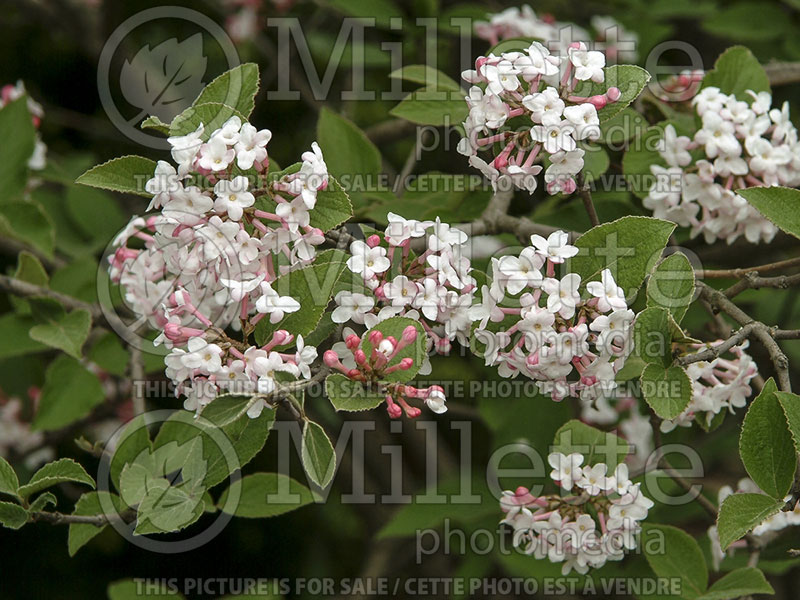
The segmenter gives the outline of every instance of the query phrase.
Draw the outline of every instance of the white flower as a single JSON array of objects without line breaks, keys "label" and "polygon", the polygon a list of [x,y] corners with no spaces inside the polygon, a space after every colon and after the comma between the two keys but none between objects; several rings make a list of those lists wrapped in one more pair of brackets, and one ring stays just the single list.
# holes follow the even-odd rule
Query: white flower
[{"label": "white flower", "polygon": [[427,228],[432,225],[432,221],[419,221],[411,219],[408,220],[390,211],[387,215],[388,225],[385,231],[385,236],[388,242],[393,245],[398,246],[402,244],[407,240],[411,238],[417,238],[425,236]]},{"label": "white flower", "polygon": [[298,311],[301,307],[298,301],[290,296],[280,296],[277,292],[273,290],[269,282],[264,281],[260,285],[261,295],[256,302],[256,310],[260,313],[269,314],[271,323],[276,323],[282,319],[286,313],[292,313]]},{"label": "white flower", "polygon": [[559,122],[546,125],[536,125],[531,130],[531,135],[534,140],[542,143],[545,151],[552,154],[562,150],[569,152],[576,149],[576,143],[574,138],[572,137],[575,133],[575,126],[567,120],[563,120]]},{"label": "white flower", "polygon": [[569,236],[566,232],[560,231],[555,231],[549,235],[547,239],[537,234],[531,235],[531,243],[535,248],[537,253],[552,262],[558,264],[563,263],[565,259],[570,258],[578,254],[579,249],[575,246],[569,244]]},{"label": "white flower", "polygon": [[188,352],[182,355],[180,360],[182,365],[187,368],[193,370],[199,369],[211,374],[215,373],[220,370],[222,350],[218,345],[209,343],[203,338],[198,336],[188,339]]},{"label": "white flower", "polygon": [[337,306],[333,311],[331,315],[332,321],[336,323],[344,323],[350,320],[363,325],[365,314],[371,311],[375,304],[373,298],[360,293],[354,293],[347,291],[339,291],[334,298]]},{"label": "white flower", "polygon": [[447,408],[445,404],[446,400],[446,395],[440,390],[435,388],[430,391],[425,399],[425,403],[430,410],[437,414],[441,414],[447,411]]},{"label": "white flower", "polygon": [[572,318],[575,313],[576,306],[580,301],[580,296],[578,290],[581,278],[578,274],[572,273],[568,273],[561,281],[551,278],[545,278],[542,284],[542,289],[548,294],[547,305],[547,309],[551,312],[560,314],[563,318],[567,319]]},{"label": "white flower", "polygon": [[573,453],[566,456],[561,453],[555,452],[548,455],[548,462],[553,469],[549,476],[555,481],[558,482],[561,487],[568,491],[572,489],[576,481],[583,476],[581,466],[585,457],[578,453]]},{"label": "white flower", "polygon": [[593,281],[586,284],[587,291],[598,299],[597,304],[597,308],[602,312],[606,312],[612,310],[623,310],[627,308],[624,292],[616,283],[610,270],[605,268],[601,273],[601,282]]},{"label": "white flower", "polygon": [[449,224],[440,222],[438,216],[433,226],[433,232],[428,239],[428,247],[431,251],[438,252],[444,250],[448,250],[454,245],[461,245],[467,241],[467,237],[466,233],[456,228],[452,228]]},{"label": "white flower", "polygon": [[616,484],[613,477],[607,477],[608,466],[603,463],[598,463],[592,467],[588,466],[583,467],[581,478],[575,484],[586,491],[589,495],[594,496],[598,495],[603,492],[615,488]]},{"label": "white flower", "polygon": [[560,97],[558,91],[552,87],[548,87],[540,93],[525,96],[522,100],[523,106],[532,112],[531,118],[535,123],[539,123],[546,126],[560,123],[565,106],[564,102]]},{"label": "white flower", "polygon": [[242,217],[244,208],[248,208],[254,204],[256,198],[248,190],[248,178],[240,175],[230,180],[220,180],[215,184],[214,191],[216,195],[215,208],[216,212],[226,212],[229,218],[235,221],[239,221]]},{"label": "white flower", "polygon": [[582,81],[591,80],[597,83],[602,83],[604,80],[605,54],[597,51],[588,51],[582,43],[580,48],[569,48],[568,52],[569,60],[575,68],[575,78]]},{"label": "white flower", "polygon": [[312,346],[306,346],[302,335],[297,335],[295,361],[301,374],[306,380],[311,378],[310,366],[317,357],[318,353],[316,347]]},{"label": "white flower", "polygon": [[284,202],[277,204],[275,211],[277,215],[286,223],[290,232],[294,233],[298,232],[299,228],[309,226],[310,222],[310,216],[308,206],[302,196],[298,196],[289,202]]},{"label": "white flower", "polygon": [[267,156],[266,146],[272,137],[271,131],[264,129],[259,131],[249,123],[242,124],[242,126],[239,138],[234,147],[237,157],[237,164],[240,169],[247,170],[253,167],[254,163],[261,163]]},{"label": "white flower", "polygon": [[208,143],[203,144],[200,149],[200,156],[198,164],[201,168],[210,171],[221,171],[227,169],[234,159],[236,154],[234,149],[227,146],[224,140],[218,137],[216,138],[211,138]]},{"label": "white flower", "polygon": [[412,281],[408,279],[405,275],[398,275],[390,282],[386,283],[383,287],[383,295],[395,306],[403,306],[411,303],[417,295],[418,291],[417,285]]},{"label": "white flower", "polygon": [[575,138],[579,140],[588,139],[593,140],[599,138],[600,134],[599,120],[595,106],[588,102],[565,108],[563,112],[565,119],[574,125],[575,129]]},{"label": "white flower", "polygon": [[539,269],[545,262],[542,258],[534,249],[529,247],[522,250],[519,257],[511,256],[504,256],[500,258],[498,266],[500,271],[506,278],[506,288],[509,293],[513,295],[517,294],[527,287],[538,287],[541,283],[543,279],[542,275]]},{"label": "white flower", "polygon": [[153,178],[149,179],[145,184],[145,190],[154,196],[148,207],[148,211],[159,208],[168,202],[171,194],[181,191],[182,187],[176,171],[170,164],[164,161],[158,161]]},{"label": "white flower", "polygon": [[366,279],[371,279],[377,274],[387,271],[391,265],[389,260],[386,256],[386,249],[379,246],[371,248],[365,243],[357,240],[351,243],[350,250],[352,256],[348,259],[346,264],[352,272],[361,274]]}]

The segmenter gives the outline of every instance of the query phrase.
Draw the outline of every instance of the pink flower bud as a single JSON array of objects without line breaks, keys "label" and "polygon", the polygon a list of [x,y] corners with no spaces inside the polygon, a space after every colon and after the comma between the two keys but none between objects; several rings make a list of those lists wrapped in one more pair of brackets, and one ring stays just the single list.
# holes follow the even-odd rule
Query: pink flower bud
[{"label": "pink flower bud", "polygon": [[402,416],[402,410],[400,406],[393,403],[389,403],[391,399],[387,395],[387,412],[390,418],[394,419],[398,418]]},{"label": "pink flower bud", "polygon": [[363,350],[359,349],[354,352],[354,356],[356,363],[360,365],[364,365],[367,363],[367,359],[366,355]]},{"label": "pink flower bud", "polygon": [[404,370],[408,370],[409,369],[413,366],[414,362],[412,358],[405,358],[400,361],[399,365],[400,369]]},{"label": "pink flower bud", "polygon": [[392,336],[388,336],[384,339],[389,342],[394,346],[398,345],[397,344],[397,339]]},{"label": "pink flower bud", "polygon": [[347,337],[345,341],[346,347],[352,351],[359,346],[361,341],[359,337],[354,334],[352,334]]},{"label": "pink flower bud", "polygon": [[402,336],[402,340],[407,344],[415,341],[418,334],[417,330],[415,326],[409,325],[403,331]]},{"label": "pink flower bud", "polygon": [[355,379],[359,377],[360,373],[361,372],[357,369],[351,369],[347,374],[351,379]]},{"label": "pink flower bud", "polygon": [[371,248],[374,248],[380,245],[380,237],[376,234],[372,234],[374,235],[370,235],[366,240],[366,244]]},{"label": "pink flower bud", "polygon": [[621,96],[621,91],[616,87],[611,87],[607,90],[606,95],[610,102],[616,102]]},{"label": "pink flower bud", "polygon": [[377,346],[383,339],[383,335],[380,331],[376,330],[372,330],[369,334],[368,338],[370,342],[373,346]]},{"label": "pink flower bud", "polygon": [[327,350],[323,355],[323,361],[325,365],[329,367],[333,367],[339,364],[339,358],[336,352],[332,350]]}]

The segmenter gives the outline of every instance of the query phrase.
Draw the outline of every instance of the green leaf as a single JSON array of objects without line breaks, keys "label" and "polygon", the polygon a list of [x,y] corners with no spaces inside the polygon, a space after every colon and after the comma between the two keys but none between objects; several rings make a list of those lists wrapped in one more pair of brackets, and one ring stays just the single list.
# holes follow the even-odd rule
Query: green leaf
[{"label": "green leaf", "polygon": [[582,143],[578,145],[585,151],[584,160],[584,167],[582,172],[586,182],[590,182],[598,178],[607,171],[610,165],[610,159],[608,154],[604,148],[596,144],[584,144]]},{"label": "green leaf", "polygon": [[301,308],[293,313],[287,313],[278,323],[271,323],[268,317],[263,319],[256,325],[255,334],[257,342],[262,345],[268,342],[274,332],[280,329],[285,329],[296,335],[306,335],[315,329],[330,301],[334,288],[345,266],[345,254],[338,250],[329,250],[320,253],[313,264],[280,276],[272,283],[272,287],[280,296],[290,296],[300,303]]},{"label": "green leaf", "polygon": [[15,239],[32,246],[48,257],[52,257],[55,245],[55,232],[53,223],[50,218],[37,203],[29,201],[13,201],[11,202],[0,202],[0,234]]},{"label": "green leaf", "polygon": [[796,452],[800,453],[800,396],[792,393],[776,391],[775,394],[779,401],[786,417],[788,427],[794,443]]},{"label": "green leaf", "polygon": [[327,189],[317,191],[317,202],[310,216],[310,226],[319,228],[324,232],[330,231],[350,219],[353,215],[353,207],[347,193],[339,182],[333,178],[329,178]]},{"label": "green leaf", "polygon": [[[286,475],[275,473],[256,473],[243,478],[224,491],[217,503],[217,507],[224,511],[234,510],[229,514],[241,517],[250,518],[259,518],[270,517],[286,513],[314,502],[312,494],[306,487]],[[226,506],[230,494],[235,492],[234,486],[240,486],[238,503],[231,507]]]},{"label": "green leaf", "polygon": [[87,358],[99,366],[104,370],[115,375],[122,376],[126,375],[130,358],[129,352],[123,347],[119,337],[114,332],[110,332],[97,339],[87,351]]},{"label": "green leaf", "polygon": [[706,593],[701,596],[699,600],[731,600],[758,594],[775,594],[774,590],[765,578],[761,570],[753,567],[738,568],[725,575],[711,586]]},{"label": "green leaf", "polygon": [[774,381],[771,377],[765,384],[760,394],[750,405],[743,422],[739,443],[739,450],[742,461],[751,479],[767,494],[779,500],[785,497],[791,487],[797,464],[797,455],[782,406],[776,394],[777,387]]},{"label": "green leaf", "polygon": [[72,357],[62,355],[55,359],[48,367],[37,413],[32,424],[33,430],[55,430],[66,426],[87,415],[94,407],[102,402],[105,396],[102,386],[97,376],[90,372]]},{"label": "green leaf", "polygon": [[49,281],[49,277],[44,267],[40,261],[36,256],[23,249],[18,256],[18,265],[14,277],[41,287],[47,287]]},{"label": "green leaf", "polygon": [[17,504],[6,502],[0,502],[0,524],[7,528],[16,530],[22,527],[28,520],[28,512],[23,508]]},{"label": "green leaf", "polygon": [[3,183],[3,195],[0,203],[19,198],[22,194],[27,184],[28,178],[28,162],[34,150],[36,134],[31,115],[27,105],[28,100],[27,95],[23,96],[6,104],[0,111],[0,138],[3,142],[0,146],[0,179]]},{"label": "green leaf", "polygon": [[117,158],[96,166],[90,169],[76,179],[76,183],[98,188],[127,193],[148,197],[153,196],[145,190],[145,183],[152,178],[156,168],[156,162],[143,157],[130,155]]},{"label": "green leaf", "polygon": [[418,65],[409,65],[393,71],[389,75],[390,78],[397,78],[444,90],[450,90],[461,93],[461,89],[458,83],[442,72],[428,65],[416,64]]},{"label": "green leaf", "polygon": [[317,125],[317,138],[329,171],[344,188],[351,194],[367,191],[378,184],[378,175],[381,170],[381,157],[378,149],[354,123],[326,108],[322,108]]},{"label": "green leaf", "polygon": [[643,537],[640,543],[648,563],[658,577],[665,578],[680,578],[681,598],[688,600],[697,598],[706,591],[708,580],[708,571],[702,551],[696,541],[681,529],[666,525],[655,525],[644,523],[643,528]]},{"label": "green leaf", "polygon": [[800,238],[800,190],[782,187],[755,187],[736,191],[743,197],[765,217],[782,230],[796,238]]},{"label": "green leaf", "polygon": [[35,340],[61,350],[78,359],[82,357],[81,349],[89,333],[91,325],[91,317],[87,310],[76,309],[69,313],[65,313],[56,319],[50,319],[44,324],[36,325],[29,330],[30,337]]},{"label": "green leaf", "polygon": [[[193,107],[205,103],[216,103],[226,105],[233,108],[241,114],[246,121],[255,107],[255,98],[259,89],[259,73],[258,66],[253,63],[244,63],[222,74],[205,87],[193,103]],[[209,135],[214,130],[208,130]]]},{"label": "green leaf", "polygon": [[694,296],[695,285],[694,270],[684,254],[676,252],[663,260],[657,267],[649,279],[647,287],[647,306],[663,307],[669,311],[677,323],[681,322]]},{"label": "green leaf", "polygon": [[596,83],[591,81],[581,82],[574,91],[575,95],[587,97],[606,93],[609,88],[615,87],[622,93],[618,101],[608,104],[597,112],[601,123],[613,118],[636,99],[650,79],[650,74],[643,68],[631,65],[616,65],[604,68],[605,77],[603,83]]},{"label": "green leaf", "polygon": [[13,468],[1,455],[0,457],[0,493],[7,494],[13,496],[17,496],[17,490],[19,486],[18,478]]},{"label": "green leaf", "polygon": [[106,192],[96,189],[83,186],[72,185],[67,187],[66,202],[66,207],[75,227],[99,249],[105,247],[127,223],[128,217],[121,209],[116,199]]},{"label": "green leaf", "polygon": [[[243,417],[251,406],[259,399],[258,396],[245,396],[230,394],[223,394],[215,398],[202,412],[202,416],[218,426],[222,427],[231,423]],[[271,410],[268,406],[263,410]]]},{"label": "green leaf", "polygon": [[[106,491],[98,491],[84,493],[78,500],[72,514],[85,516],[106,515],[104,507],[113,506],[117,514],[108,516],[115,516],[121,512],[123,508],[120,498],[114,494]],[[70,523],[68,534],[68,552],[70,557],[74,556],[81,548],[104,530],[107,526],[98,527],[92,524]]]},{"label": "green leaf", "polygon": [[584,282],[599,278],[601,271],[606,268],[610,270],[616,282],[624,291],[627,298],[640,287],[647,275],[659,260],[672,232],[676,228],[674,223],[648,217],[628,216],[593,228],[578,238],[575,244],[580,250],[579,254],[571,259],[571,269],[580,275]]},{"label": "green leaf", "polygon": [[19,497],[26,498],[33,494],[58,484],[66,482],[84,483],[94,489],[95,485],[94,480],[88,474],[82,466],[73,460],[68,458],[63,458],[47,464],[42,467],[33,475],[28,483],[20,487],[18,491]]},{"label": "green leaf", "polygon": [[[427,336],[419,321],[405,317],[392,317],[381,322],[369,331],[377,330],[383,334],[383,338],[392,337],[399,342],[406,327],[413,326],[417,332],[416,339],[401,350],[387,363],[387,368],[395,365],[405,358],[411,358],[413,363],[410,369],[405,370],[399,369],[385,376],[385,381],[400,382],[410,381],[417,375],[426,358],[426,344]],[[368,334],[363,336],[361,346],[367,357],[372,355],[373,347]]]},{"label": "green leaf", "polygon": [[666,309],[658,307],[649,307],[638,314],[634,323],[633,333],[634,341],[634,354],[649,364],[656,364],[666,367],[672,362],[671,349],[672,332],[670,314]]},{"label": "green leaf", "polygon": [[39,352],[48,349],[48,347],[33,340],[29,337],[28,333],[31,327],[35,324],[32,317],[20,315],[16,313],[10,312],[0,316],[0,359],[23,355],[34,352]]},{"label": "green leaf", "polygon": [[164,122],[157,116],[153,115],[144,120],[140,125],[140,129],[153,129],[165,135],[169,135],[169,124]]},{"label": "green leaf", "polygon": [[56,496],[50,492],[45,492],[36,497],[36,498],[30,505],[28,511],[31,513],[42,511],[49,505],[56,506],[57,502]]},{"label": "green leaf", "polygon": [[150,479],[148,483],[144,497],[138,507],[136,524],[134,535],[143,535],[153,533],[164,533],[182,530],[198,520],[204,511],[204,505],[201,494],[192,494],[179,487],[172,486],[166,479]]},{"label": "green leaf", "polygon": [[614,149],[618,149],[620,145],[632,138],[640,136],[648,127],[647,120],[638,112],[632,108],[626,107],[615,116],[607,120],[601,124],[599,141],[610,146]]},{"label": "green leaf", "polygon": [[326,394],[334,407],[338,411],[361,411],[373,409],[380,405],[384,400],[384,394],[366,387],[361,382],[356,382],[341,374],[333,374],[326,377],[325,388]]},{"label": "green leaf", "polygon": [[716,61],[713,69],[705,75],[701,87],[716,87],[726,94],[733,94],[741,101],[752,102],[752,97],[746,94],[746,90],[751,90],[757,93],[763,91],[771,92],[768,76],[756,58],[749,49],[743,46],[734,46],[726,50]]},{"label": "green leaf", "polygon": [[447,88],[438,89],[429,85],[406,96],[399,104],[389,111],[390,115],[418,124],[440,126],[455,126],[461,124],[467,117],[469,110],[463,92],[457,92]]},{"label": "green leaf", "polygon": [[301,450],[302,462],[309,479],[324,489],[333,478],[336,468],[336,456],[332,445],[326,433],[320,425],[311,421],[306,421],[303,431]]},{"label": "green leaf", "polygon": [[733,543],[781,509],[784,503],[780,501],[763,494],[751,493],[737,493],[726,498],[719,510],[717,525],[722,551],[726,550]]},{"label": "green leaf", "polygon": [[110,475],[115,487],[120,488],[120,476],[126,464],[132,463],[144,450],[150,450],[152,446],[147,427],[147,417],[143,415],[136,415],[125,427],[116,442],[109,466]]},{"label": "green leaf", "polygon": [[204,127],[201,139],[208,140],[213,132],[220,128],[231,117],[236,116],[244,123],[247,119],[243,114],[231,106],[216,102],[205,102],[191,106],[175,117],[170,126],[169,132],[170,136],[182,136],[194,132],[202,123]]},{"label": "green leaf", "polygon": [[674,366],[666,368],[658,364],[647,364],[641,375],[641,387],[644,398],[656,414],[663,419],[673,419],[683,412],[691,400],[692,394],[692,383],[686,372],[682,367]]},{"label": "green leaf", "polygon": [[[193,413],[179,409],[161,425],[153,444],[154,448],[159,448],[174,441],[183,444],[196,437],[202,437],[203,457],[207,464],[207,472],[203,484],[206,488],[210,488],[225,480],[235,469],[243,467],[252,460],[259,451],[263,448],[275,418],[275,411],[265,409],[258,418],[252,419],[246,416],[220,429],[205,419],[196,420]],[[218,436],[220,431],[230,444],[224,443]]]},{"label": "green leaf", "polygon": [[551,452],[559,452],[566,455],[573,453],[581,453],[585,458],[584,465],[592,465],[602,462],[608,464],[610,470],[625,459],[630,450],[629,444],[617,436],[600,430],[573,419],[564,424],[556,433],[552,446]]}]

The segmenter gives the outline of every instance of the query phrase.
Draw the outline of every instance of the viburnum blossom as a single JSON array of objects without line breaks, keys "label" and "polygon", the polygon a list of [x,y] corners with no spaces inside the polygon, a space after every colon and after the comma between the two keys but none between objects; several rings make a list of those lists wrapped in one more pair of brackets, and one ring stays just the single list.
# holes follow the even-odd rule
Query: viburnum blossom
[{"label": "viburnum blossom", "polygon": [[[203,124],[190,134],[168,138],[177,167],[161,160],[145,187],[153,196],[151,208],[160,209],[159,214],[134,218],[114,242],[116,250],[109,258],[111,279],[121,284],[128,307],[161,333],[155,340],[171,350],[165,358],[166,372],[187,409],[200,411],[220,393],[268,394],[277,389],[280,381],[311,377],[310,366],[318,350],[287,330],[277,329],[263,346],[251,346],[247,338],[261,318],[278,325],[285,315],[298,311],[301,303],[271,287],[277,276],[310,263],[325,236],[310,224],[309,216],[317,203],[319,191],[327,188],[328,174],[322,154],[315,142],[299,167],[277,179],[268,177],[269,159],[266,147],[272,134],[233,117],[206,138]],[[235,342],[222,332],[227,328],[240,331],[244,325],[247,334],[242,342]],[[250,405],[248,414],[255,418],[267,404],[263,398]],[[296,338],[297,349],[289,349]]]},{"label": "viburnum blossom", "polygon": [[387,412],[391,418],[399,418],[404,414],[410,418],[417,418],[421,413],[421,409],[408,403],[412,400],[420,400],[433,412],[439,414],[446,412],[446,399],[443,389],[435,384],[423,389],[406,384],[386,381],[386,376],[396,371],[411,369],[415,363],[415,358],[407,357],[397,360],[398,354],[418,339],[418,332],[415,326],[409,325],[403,331],[399,340],[389,336],[385,337],[381,331],[372,329],[359,338],[349,327],[343,330],[343,342],[337,342],[332,349],[325,352],[323,356],[324,363],[330,368],[340,372],[350,379],[371,390],[384,396]]},{"label": "viburnum blossom", "polygon": [[[753,528],[750,533],[759,543],[762,547],[766,545],[777,536],[779,532],[786,528],[800,525],[800,503],[796,503],[794,509],[790,511],[780,511],[769,517]],[[708,530],[708,535],[711,542],[711,549],[712,563],[714,570],[719,570],[721,561],[727,556],[733,556],[736,549],[748,547],[748,541],[744,539],[738,540],[730,545],[726,554],[721,547],[717,526],[713,525]],[[743,478],[738,482],[736,491],[729,485],[722,486],[718,493],[718,502],[720,506],[729,497],[737,493],[758,494],[765,494],[750,478]],[[794,499],[791,494],[784,499],[785,503]]]},{"label": "viburnum blossom", "polygon": [[576,24],[556,21],[552,15],[548,14],[537,15],[528,4],[521,7],[511,7],[499,13],[489,15],[489,21],[476,21],[474,28],[476,35],[495,46],[500,40],[515,38],[535,38],[553,50],[560,49],[564,50],[573,41],[594,39],[603,43],[607,57],[614,60],[636,62],[638,57],[636,51],[638,36],[635,32],[629,31],[610,16],[594,15],[591,19],[591,25],[594,35]]},{"label": "viburnum blossom", "polygon": [[[333,322],[365,324],[369,328],[392,316],[406,316],[418,320],[425,329],[429,342],[435,350],[443,354],[449,352],[452,340],[458,340],[468,346],[471,323],[470,312],[477,284],[471,273],[472,269],[466,254],[467,233],[438,220],[432,221],[408,220],[389,212],[389,223],[383,235],[371,234],[365,242],[355,241],[351,243],[351,256],[346,263],[349,270],[361,276],[366,288],[361,292],[341,291],[335,297],[337,306],[332,315]],[[426,248],[419,256],[411,252],[411,243],[415,238],[425,242]],[[430,373],[430,363],[426,360],[420,373]]]},{"label": "viburnum blossom", "polygon": [[[576,147],[580,141],[597,139],[600,134],[598,110],[620,99],[620,91],[615,87],[609,87],[606,93],[589,97],[576,95],[575,90],[583,82],[603,83],[606,58],[602,52],[591,50],[583,42],[574,42],[561,54],[551,54],[550,50],[539,42],[533,42],[527,49],[480,57],[475,61],[475,69],[462,72],[462,78],[472,85],[466,98],[470,111],[464,123],[465,137],[459,142],[458,151],[469,158],[469,162],[489,179],[495,189],[520,188],[533,194],[545,157],[551,160],[544,177],[549,194],[574,192],[577,186],[575,178],[584,166],[584,149]],[[485,151],[492,155],[490,161],[480,157]]]},{"label": "viburnum blossom", "polygon": [[558,401],[570,395],[591,402],[611,396],[616,386],[615,377],[633,348],[632,327],[635,315],[628,307],[622,290],[616,284],[610,270],[602,270],[601,281],[583,282],[578,274],[572,272],[556,277],[556,266],[579,251],[568,243],[568,234],[557,230],[546,240],[537,234],[531,237],[532,246],[523,249],[519,255],[493,258],[491,267],[492,285],[482,288],[482,301],[470,310],[470,317],[479,322],[475,331],[476,339],[487,346],[484,355],[486,365],[497,366],[501,376],[512,378],[522,374],[536,381],[541,391]]},{"label": "viburnum blossom", "polygon": [[679,135],[672,124],[666,125],[658,152],[667,166],[651,165],[651,171],[655,178],[643,203],[657,217],[671,220],[681,226],[690,227],[692,237],[703,235],[708,244],[721,238],[730,244],[743,235],[751,243],[770,242],[779,230],[737,193],[739,189],[756,186],[800,186],[800,144],[797,131],[789,119],[787,102],[780,108],[772,108],[772,98],[768,92],[747,91],[748,102],[723,93],[717,87],[705,87],[690,101],[702,124],[692,138]]},{"label": "viburnum blossom", "polygon": [[640,491],[641,484],[630,481],[627,464],[620,464],[612,471],[606,463],[583,465],[584,457],[577,453],[566,455],[556,452],[548,455],[548,462],[553,469],[549,477],[571,496],[545,495],[536,498],[527,488],[520,487],[513,491],[504,491],[500,501],[500,508],[506,515],[502,522],[513,528],[513,544],[527,554],[556,563],[562,563],[562,576],[574,571],[584,574],[591,568],[600,568],[609,561],[620,561],[626,552],[636,549],[641,528],[640,522],[646,518],[649,510],[655,504]]},{"label": "viburnum blossom", "polygon": [[[726,409],[731,413],[746,406],[748,397],[752,394],[751,381],[759,372],[753,359],[744,351],[750,343],[746,340],[741,344],[728,350],[732,356],[728,358],[718,357],[710,361],[701,361],[692,363],[687,366],[686,371],[692,381],[692,398],[688,406],[679,416],[672,420],[666,420],[661,423],[661,430],[666,433],[678,426],[689,427],[696,420],[702,419],[705,426],[709,427],[716,416]],[[709,344],[693,344],[698,351],[721,344],[724,340],[718,340]]]}]

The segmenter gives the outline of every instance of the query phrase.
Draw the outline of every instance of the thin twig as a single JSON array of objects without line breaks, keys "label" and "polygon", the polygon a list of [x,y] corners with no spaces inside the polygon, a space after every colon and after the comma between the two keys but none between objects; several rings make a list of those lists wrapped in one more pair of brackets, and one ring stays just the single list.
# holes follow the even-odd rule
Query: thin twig
[{"label": "thin twig", "polygon": [[105,317],[99,305],[87,303],[65,294],[15,278],[4,275],[0,275],[0,289],[20,297],[45,297],[56,300],[69,309],[76,309],[87,310],[94,320],[99,321],[106,322]]},{"label": "thin twig", "polygon": [[578,190],[588,216],[592,227],[597,227],[600,223],[600,221],[592,200],[591,192],[588,185],[585,181],[583,174],[579,173],[577,180]]},{"label": "thin twig", "polygon": [[721,278],[739,278],[743,277],[748,273],[755,272],[762,273],[800,265],[800,256],[793,258],[757,266],[741,268],[716,270],[699,270],[695,271],[695,275],[698,279]]}]

